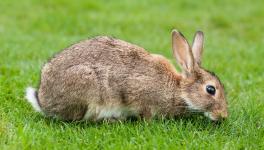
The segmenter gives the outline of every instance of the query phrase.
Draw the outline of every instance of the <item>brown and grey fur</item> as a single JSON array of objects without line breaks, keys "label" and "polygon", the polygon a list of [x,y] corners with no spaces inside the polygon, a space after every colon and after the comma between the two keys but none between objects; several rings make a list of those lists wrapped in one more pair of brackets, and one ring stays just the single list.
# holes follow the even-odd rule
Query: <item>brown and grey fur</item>
[{"label": "brown and grey fur", "polygon": [[[164,56],[149,53],[142,48],[124,41],[104,36],[98,37],[75,44],[64,50],[58,54],[43,66],[41,77],[40,86],[36,97],[38,110],[49,116],[55,116],[64,120],[79,120],[86,119],[95,121],[105,119],[124,119],[129,116],[138,116],[149,120],[155,116],[163,116],[165,117],[179,115],[184,113],[190,109],[208,112],[211,119],[216,120],[222,117],[227,117],[226,102],[223,87],[218,78],[200,67],[200,61],[202,49],[203,36],[201,32],[197,32],[193,46],[196,51],[192,52],[187,42],[181,34],[174,30],[173,33],[173,51],[179,65],[182,66],[183,73],[178,73],[170,62]],[[207,83],[212,84],[216,87],[217,92],[214,97],[207,94],[204,87]],[[30,91],[27,94],[28,102],[35,101],[30,99]],[[192,60],[191,67],[189,61]]]}]

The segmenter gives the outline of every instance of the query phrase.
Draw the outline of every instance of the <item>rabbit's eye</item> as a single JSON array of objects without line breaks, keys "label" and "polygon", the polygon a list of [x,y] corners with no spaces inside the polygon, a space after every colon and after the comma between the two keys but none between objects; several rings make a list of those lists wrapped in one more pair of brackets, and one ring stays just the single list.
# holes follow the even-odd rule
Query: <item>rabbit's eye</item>
[{"label": "rabbit's eye", "polygon": [[211,85],[207,85],[206,87],[206,91],[211,95],[215,95],[216,89],[215,91],[215,87]]}]

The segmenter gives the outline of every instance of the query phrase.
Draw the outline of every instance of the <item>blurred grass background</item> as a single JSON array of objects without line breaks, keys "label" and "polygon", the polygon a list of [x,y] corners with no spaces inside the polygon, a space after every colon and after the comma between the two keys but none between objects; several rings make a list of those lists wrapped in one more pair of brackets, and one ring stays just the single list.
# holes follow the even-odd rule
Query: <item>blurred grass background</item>
[{"label": "blurred grass background", "polygon": [[[264,67],[263,63],[264,51],[264,38],[263,34],[264,26],[264,2],[260,0],[223,0],[215,1],[205,0],[201,1],[189,0],[168,1],[158,0],[147,1],[133,0],[121,0],[113,1],[99,0],[95,1],[69,0],[25,0],[21,1],[13,0],[0,0],[0,7],[0,131],[0,149],[118,149],[179,149],[183,148],[194,149],[264,149]],[[24,99],[24,91],[26,86],[30,85],[37,86],[42,64],[55,53],[68,46],[81,40],[93,37],[97,35],[108,35],[139,45],[149,51],[155,53],[162,54],[175,63],[171,53],[171,42],[170,31],[175,28],[181,30],[191,42],[196,29],[204,31],[206,38],[203,66],[217,73],[225,85],[228,96],[230,118],[220,125],[214,125],[204,117],[196,116],[189,118],[181,118],[174,120],[155,120],[151,122],[127,122],[112,124],[103,123],[99,124],[83,123],[65,123],[57,120],[47,119],[35,112]]]}]

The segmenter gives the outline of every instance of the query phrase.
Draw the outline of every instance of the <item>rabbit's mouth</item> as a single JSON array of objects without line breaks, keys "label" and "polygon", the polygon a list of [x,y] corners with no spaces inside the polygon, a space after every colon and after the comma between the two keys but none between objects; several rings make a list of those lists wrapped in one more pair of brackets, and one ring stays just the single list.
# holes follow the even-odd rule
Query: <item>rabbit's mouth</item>
[{"label": "rabbit's mouth", "polygon": [[204,115],[213,121],[217,121],[218,119],[213,117],[213,115],[209,112],[204,112]]},{"label": "rabbit's mouth", "polygon": [[226,113],[220,113],[208,112],[204,112],[204,115],[213,121],[217,121],[222,120],[226,118],[227,118],[228,114]]}]

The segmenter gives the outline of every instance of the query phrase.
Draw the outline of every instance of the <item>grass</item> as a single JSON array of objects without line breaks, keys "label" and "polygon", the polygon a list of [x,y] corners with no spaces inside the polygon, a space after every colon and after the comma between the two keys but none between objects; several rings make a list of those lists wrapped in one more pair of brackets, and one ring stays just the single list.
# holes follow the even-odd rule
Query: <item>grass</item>
[{"label": "grass", "polygon": [[[44,1],[38,0],[25,0],[19,2],[15,0],[0,0],[0,7],[0,107],[0,149],[183,149],[264,149],[264,70],[263,59],[264,53],[263,22],[264,12],[262,0],[249,1],[229,0],[214,1],[206,0],[202,1],[183,0],[166,2],[161,0],[147,1],[133,0],[135,1],[121,0],[111,2],[104,0],[91,1],[49,0]],[[98,35],[110,35],[139,45],[152,52],[161,54],[175,62],[171,54],[171,45],[170,33],[173,28],[180,29],[190,41],[197,29],[205,31],[206,39],[203,66],[217,73],[225,85],[229,104],[230,118],[218,126],[201,116],[195,116],[188,118],[181,118],[173,120],[154,120],[150,122],[124,122],[112,124],[104,123],[95,124],[87,122],[81,123],[66,123],[58,120],[48,119],[33,111],[30,105],[24,100],[24,90],[29,85],[37,86],[42,64],[55,53],[75,42]]]}]

